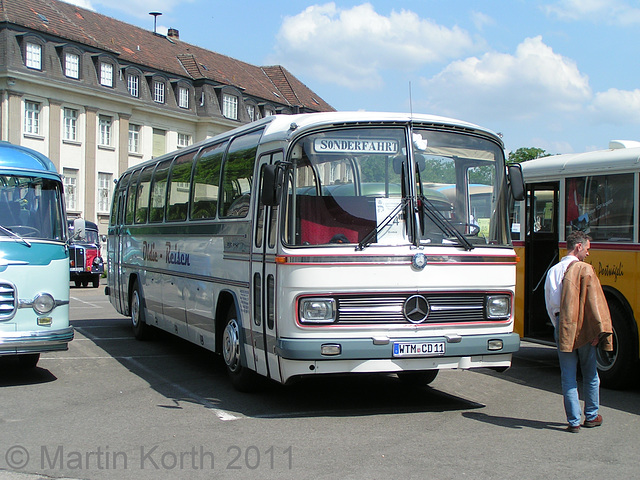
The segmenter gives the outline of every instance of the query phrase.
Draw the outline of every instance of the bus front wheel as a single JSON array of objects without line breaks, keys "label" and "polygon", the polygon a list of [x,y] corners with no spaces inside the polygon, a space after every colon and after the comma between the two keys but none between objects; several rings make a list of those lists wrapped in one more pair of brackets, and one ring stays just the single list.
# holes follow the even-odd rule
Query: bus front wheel
[{"label": "bus front wheel", "polygon": [[231,309],[228,313],[222,338],[222,354],[230,380],[233,385],[237,390],[246,392],[251,391],[255,388],[256,384],[255,373],[242,364],[242,358],[241,351],[242,347],[241,332],[239,323],[236,317],[235,310]]},{"label": "bus front wheel", "polygon": [[612,320],[613,330],[613,351],[609,352],[605,351],[600,348],[597,349],[597,357],[598,373],[603,387],[614,389],[621,389],[629,386],[636,363],[634,356],[634,343],[637,339],[627,320],[624,310],[618,303],[612,302],[609,305]]},{"label": "bus front wheel", "polygon": [[132,327],[135,338],[139,340],[148,340],[150,332],[149,331],[150,327],[146,324],[143,305],[142,304],[143,301],[140,288],[137,281],[136,281],[131,295],[130,308]]}]

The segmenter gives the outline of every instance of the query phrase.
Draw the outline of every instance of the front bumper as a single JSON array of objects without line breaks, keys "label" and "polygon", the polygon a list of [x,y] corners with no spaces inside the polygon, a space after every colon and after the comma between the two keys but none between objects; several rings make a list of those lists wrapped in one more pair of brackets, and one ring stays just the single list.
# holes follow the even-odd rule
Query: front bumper
[{"label": "front bumper", "polygon": [[74,330],[72,326],[62,329],[47,331],[46,330],[32,331],[0,332],[0,355],[7,355],[29,353],[38,353],[42,352],[68,350],[68,343],[74,339]]},{"label": "front bumper", "polygon": [[[426,358],[466,357],[470,356],[510,354],[519,351],[520,339],[518,333],[508,333],[506,334],[496,334],[450,337],[386,338],[373,337],[363,338],[320,338],[305,339],[283,338],[278,340],[277,351],[278,355],[286,359],[295,360],[350,360],[389,359],[398,358],[393,356],[393,344],[397,342],[425,343],[432,342],[444,342],[446,346],[446,351],[444,355],[435,357],[418,357]],[[340,345],[340,355],[322,355],[322,345]],[[501,339],[503,347],[499,350],[489,349],[490,342],[494,342]]]}]

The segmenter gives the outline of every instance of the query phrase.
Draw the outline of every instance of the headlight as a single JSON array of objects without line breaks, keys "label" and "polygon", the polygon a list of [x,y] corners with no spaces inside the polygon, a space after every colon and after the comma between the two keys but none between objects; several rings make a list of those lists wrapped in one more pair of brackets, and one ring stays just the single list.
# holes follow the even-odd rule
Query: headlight
[{"label": "headlight", "polygon": [[309,298],[300,300],[299,311],[300,322],[313,324],[322,323],[333,323],[336,318],[335,300],[331,298]]},{"label": "headlight", "polygon": [[510,311],[511,299],[509,295],[491,295],[486,297],[486,312],[487,318],[492,319],[505,319],[510,317]]},{"label": "headlight", "polygon": [[55,301],[53,297],[49,294],[45,293],[41,293],[34,299],[32,307],[36,312],[41,315],[46,314],[52,311],[55,307]]},{"label": "headlight", "polygon": [[103,259],[100,257],[96,256],[93,261],[93,264],[97,266],[101,265],[103,263]]}]

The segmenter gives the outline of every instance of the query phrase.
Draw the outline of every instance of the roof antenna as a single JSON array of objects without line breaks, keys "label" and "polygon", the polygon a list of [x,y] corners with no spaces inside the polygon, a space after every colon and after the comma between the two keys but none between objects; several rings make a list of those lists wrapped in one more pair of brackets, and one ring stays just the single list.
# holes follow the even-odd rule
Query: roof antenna
[{"label": "roof antenna", "polygon": [[152,15],[154,18],[154,28],[153,33],[155,34],[157,33],[156,29],[157,23],[157,17],[163,14],[160,12],[149,12],[149,15]]}]

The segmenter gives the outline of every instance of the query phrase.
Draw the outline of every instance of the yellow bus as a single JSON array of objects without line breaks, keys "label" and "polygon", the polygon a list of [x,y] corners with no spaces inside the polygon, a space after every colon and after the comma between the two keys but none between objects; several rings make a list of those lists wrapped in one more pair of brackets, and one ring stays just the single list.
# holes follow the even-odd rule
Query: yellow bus
[{"label": "yellow bus", "polygon": [[638,314],[640,310],[640,296],[638,290],[638,278],[640,274],[639,201],[640,142],[612,141],[609,149],[584,153],[551,156],[524,162],[522,167],[526,188],[526,198],[514,208],[512,220],[512,237],[515,249],[520,259],[517,269],[515,316],[515,329],[523,338],[541,342],[553,343],[553,329],[546,311],[544,297],[544,284],[547,272],[566,252],[566,237],[573,230],[583,230],[592,237],[590,255],[586,261],[592,264],[603,286],[612,316],[614,335],[614,352],[598,351],[598,368],[603,387],[623,388],[629,385],[637,370],[639,357]]}]

